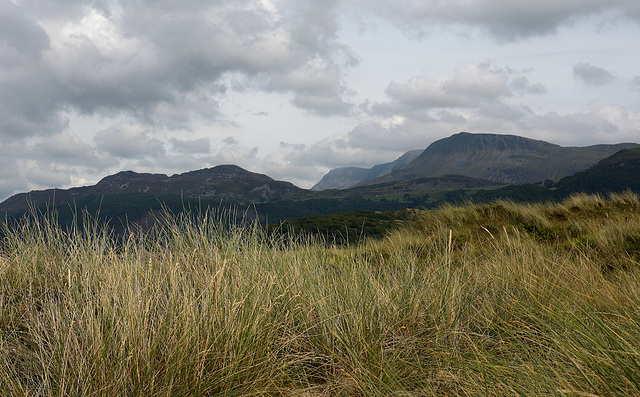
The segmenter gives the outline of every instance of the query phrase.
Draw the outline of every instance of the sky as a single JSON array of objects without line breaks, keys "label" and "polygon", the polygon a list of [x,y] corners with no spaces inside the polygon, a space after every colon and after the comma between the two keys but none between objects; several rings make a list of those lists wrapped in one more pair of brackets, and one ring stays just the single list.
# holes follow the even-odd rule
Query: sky
[{"label": "sky", "polygon": [[462,131],[513,134],[569,146],[640,141],[640,2],[633,0],[395,0],[0,0],[0,201],[15,193],[39,189],[90,185],[121,170],[174,174],[228,163],[309,189],[330,169],[347,166],[367,167],[394,160],[408,150],[425,149],[430,143]]}]

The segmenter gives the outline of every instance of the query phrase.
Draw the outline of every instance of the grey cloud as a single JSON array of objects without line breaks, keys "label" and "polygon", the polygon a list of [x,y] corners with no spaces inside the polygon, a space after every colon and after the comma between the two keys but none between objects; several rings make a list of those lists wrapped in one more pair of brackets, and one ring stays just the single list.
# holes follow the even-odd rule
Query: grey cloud
[{"label": "grey cloud", "polygon": [[66,120],[57,112],[62,108],[58,99],[60,88],[45,64],[42,54],[50,48],[49,37],[41,26],[10,1],[2,0],[0,4],[0,139],[7,140],[20,139],[27,136],[59,132],[65,126]]},{"label": "grey cloud", "polygon": [[[53,119],[70,109],[86,114],[124,115],[165,128],[187,128],[194,117],[209,119],[218,117],[216,98],[224,93],[221,81],[228,73],[238,73],[258,83],[261,89],[292,92],[297,105],[322,114],[343,114],[348,105],[343,98],[348,91],[340,75],[340,70],[357,64],[357,58],[335,38],[337,1],[330,4],[307,1],[286,2],[273,9],[258,1],[174,2],[143,1],[139,2],[81,1],[63,1],[64,7],[55,8],[52,0],[26,0],[18,6],[5,0],[0,5],[0,55],[0,89],[3,108],[12,110],[0,116],[14,115],[14,119],[2,117],[5,127],[0,133],[25,136],[38,129],[43,133],[60,131],[60,127],[47,129]],[[20,62],[20,58],[12,55],[20,51],[39,55],[46,52],[42,60],[24,60],[15,68],[6,62]],[[209,106],[200,106],[191,98],[194,91],[209,99]],[[39,113],[19,120],[25,109],[30,113]],[[313,78],[324,83],[314,85]],[[47,31],[37,23],[42,20]],[[302,39],[305,34],[314,40]],[[284,11],[289,5],[294,11]]]},{"label": "grey cloud", "polygon": [[118,164],[116,159],[90,145],[83,142],[71,132],[64,131],[51,136],[40,137],[29,140],[29,145],[23,141],[17,141],[9,143],[0,143],[0,150],[3,154],[0,158],[0,201],[12,194],[34,189],[77,186],[84,183],[85,178],[93,178],[98,179],[104,176],[107,169]]},{"label": "grey cloud", "polygon": [[550,112],[543,114],[534,115],[522,121],[521,126],[524,130],[534,132],[543,139],[556,143],[564,144],[562,143],[579,141],[583,145],[593,144],[597,143],[620,142],[625,141],[625,136],[629,131],[621,131],[620,128],[605,118],[596,111],[575,113],[563,114],[556,112]]},{"label": "grey cloud", "polygon": [[523,109],[510,106],[500,101],[496,101],[497,102],[479,104],[478,111],[483,117],[488,118],[502,120],[519,120],[527,114]]},{"label": "grey cloud", "polygon": [[636,76],[628,83],[630,87],[634,90],[639,90],[640,92],[640,76]]},{"label": "grey cloud", "polygon": [[519,76],[511,81],[509,85],[512,91],[519,93],[530,94],[535,95],[539,95],[547,93],[546,89],[541,83],[531,84],[526,76]]},{"label": "grey cloud", "polygon": [[128,121],[117,124],[99,132],[95,137],[95,141],[97,148],[117,157],[124,158],[140,158],[148,156],[158,156],[163,155],[165,151],[163,142],[158,139],[149,137],[149,131],[143,126],[132,121]]},{"label": "grey cloud", "polygon": [[[47,170],[68,171],[64,166],[89,167],[90,172],[115,167],[125,158],[132,165],[159,166],[155,159],[193,165],[200,160],[188,153],[205,154],[205,142],[172,141],[170,147],[177,155],[167,154],[163,142],[155,137],[156,131],[192,129],[195,123],[203,124],[221,118],[219,102],[225,99],[227,78],[235,75],[248,89],[289,93],[295,106],[320,115],[347,114],[352,106],[346,99],[351,93],[344,80],[345,70],[358,64],[359,58],[337,38],[337,18],[344,1],[285,0],[281,2],[220,0],[213,2],[192,1],[156,1],[114,2],[110,0],[23,0],[19,2],[0,0],[0,145],[22,147],[24,175],[16,179],[23,188],[40,187],[36,174],[48,175]],[[90,147],[65,135],[71,115],[103,117],[110,120],[126,120],[97,133]],[[22,140],[28,138],[49,139],[49,147],[26,146]],[[225,160],[241,154],[238,148],[227,148],[214,158]],[[13,191],[13,186],[2,184],[0,192]],[[256,153],[251,149],[240,157],[251,158]],[[7,164],[7,169],[17,169],[16,160]],[[226,140],[227,144],[238,146],[238,142]]]},{"label": "grey cloud", "polygon": [[130,159],[121,166],[120,169],[131,170],[138,172],[161,173],[169,175],[185,172],[202,168],[210,165],[201,157],[194,156],[190,154],[182,154],[172,155],[166,154],[161,156]]},{"label": "grey cloud", "polygon": [[15,142],[7,143],[0,142],[0,150],[3,154],[0,158],[0,200],[3,200],[7,197],[23,188],[27,184],[20,172],[17,161],[21,156],[22,148],[22,143],[16,144]]},{"label": "grey cloud", "polygon": [[294,41],[304,48],[311,49],[318,52],[326,51],[327,46],[335,37],[337,29],[336,16],[336,7],[339,2],[338,0],[328,0],[323,2],[303,0],[291,2],[287,5],[291,8],[292,19],[294,22],[293,32]]},{"label": "grey cloud", "polygon": [[23,160],[17,162],[20,169],[21,176],[27,181],[29,186],[34,187],[40,187],[49,188],[67,186],[72,182],[71,175],[78,174],[67,166],[37,161],[21,161]]},{"label": "grey cloud", "polygon": [[610,72],[600,67],[586,63],[580,63],[573,66],[573,75],[575,79],[586,85],[596,86],[610,84],[616,77]]},{"label": "grey cloud", "polygon": [[31,145],[25,147],[23,154],[28,158],[37,159],[38,162],[48,162],[62,166],[79,166],[86,169],[92,169],[102,171],[110,166],[113,166],[116,161],[113,157],[100,152],[90,145],[81,141],[76,135],[68,131],[64,131],[52,136],[42,138],[37,142]]},{"label": "grey cloud", "polygon": [[322,115],[348,114],[353,105],[342,99],[348,91],[342,81],[339,68],[325,60],[316,60],[305,65],[300,69],[285,74],[281,73],[273,73],[269,82],[267,88],[274,91],[292,91],[296,94],[291,102],[298,107]]},{"label": "grey cloud", "polygon": [[279,144],[279,147],[282,148],[291,148],[295,150],[303,150],[307,147],[306,146],[305,144],[297,144],[289,143],[281,141]]},{"label": "grey cloud", "polygon": [[328,116],[342,114],[347,115],[352,106],[352,105],[344,101],[340,97],[334,96],[328,96],[299,94],[295,96],[292,102],[296,106],[322,116]]},{"label": "grey cloud", "polygon": [[442,110],[436,113],[440,121],[453,124],[458,124],[465,123],[468,119],[463,115],[459,113],[456,113],[445,110]]},{"label": "grey cloud", "polygon": [[176,138],[171,138],[170,142],[174,150],[180,153],[189,154],[207,154],[211,151],[209,138],[203,138],[191,140],[180,140]]},{"label": "grey cloud", "polygon": [[[24,13],[21,8],[17,6],[8,0],[2,0],[0,3],[0,42],[19,54],[26,54],[35,58],[39,58],[42,51],[48,48],[50,44],[48,35],[38,23]],[[4,53],[8,49],[5,47],[3,52]],[[4,55],[2,61],[6,61]]]},{"label": "grey cloud", "polygon": [[237,145],[241,143],[236,139],[235,138],[230,136],[231,137],[227,137],[222,141],[227,145]]},{"label": "grey cloud", "polygon": [[373,121],[368,121],[360,124],[351,130],[348,134],[348,141],[349,147],[353,149],[357,148],[362,149],[374,149],[382,147],[398,151],[402,147],[407,145],[407,141],[410,133],[404,124],[396,125],[391,124],[385,125],[379,122]]},{"label": "grey cloud", "polygon": [[613,9],[632,19],[639,20],[640,12],[636,3],[629,0],[617,0],[604,2],[599,0],[585,0],[581,1],[565,0],[544,0],[536,2],[525,2],[517,0],[488,0],[450,1],[446,2],[437,0],[396,2],[378,0],[372,4],[371,11],[384,18],[388,18],[395,22],[400,28],[413,34],[423,34],[434,26],[452,25],[457,26],[467,26],[485,31],[499,41],[512,41],[534,36],[540,36],[555,33],[561,25],[573,23],[576,19]]}]

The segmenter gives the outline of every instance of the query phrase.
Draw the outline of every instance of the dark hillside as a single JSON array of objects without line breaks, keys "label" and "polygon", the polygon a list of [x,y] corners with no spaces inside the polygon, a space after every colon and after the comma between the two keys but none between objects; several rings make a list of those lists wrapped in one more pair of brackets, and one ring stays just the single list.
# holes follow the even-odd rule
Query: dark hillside
[{"label": "dark hillside", "polygon": [[569,194],[573,192],[598,193],[605,192],[621,192],[627,190],[631,190],[636,192],[640,192],[640,149],[630,149],[628,150],[623,150],[599,162],[591,168],[582,172],[562,179],[558,184],[558,190],[564,194]]}]

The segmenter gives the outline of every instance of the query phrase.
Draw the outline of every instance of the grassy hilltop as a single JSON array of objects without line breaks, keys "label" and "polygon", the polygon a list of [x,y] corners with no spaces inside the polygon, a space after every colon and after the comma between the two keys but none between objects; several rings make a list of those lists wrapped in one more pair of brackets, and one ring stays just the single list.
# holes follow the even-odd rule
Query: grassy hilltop
[{"label": "grassy hilltop", "polygon": [[7,396],[189,396],[193,395],[374,396],[474,396],[478,395],[627,396],[640,395],[640,200],[630,192],[607,197],[576,195],[556,205],[516,204],[505,201],[480,205],[452,206],[421,212],[385,237],[348,246],[333,246],[315,238],[268,235],[258,224],[241,226],[214,214],[170,219],[155,235],[131,234],[123,240],[113,238],[103,228],[84,221],[84,230],[61,230],[53,218],[24,220],[18,227],[3,230],[6,236],[0,246],[0,395]]}]

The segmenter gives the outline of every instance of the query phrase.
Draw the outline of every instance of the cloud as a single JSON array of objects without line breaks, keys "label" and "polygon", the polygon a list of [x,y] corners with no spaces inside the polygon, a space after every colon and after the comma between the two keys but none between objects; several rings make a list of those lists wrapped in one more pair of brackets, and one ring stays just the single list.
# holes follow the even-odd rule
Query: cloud
[{"label": "cloud", "polygon": [[149,156],[162,156],[165,152],[164,144],[160,139],[149,137],[150,131],[143,125],[139,124],[132,120],[128,120],[120,123],[98,132],[95,138],[95,143],[99,149],[108,153],[113,156],[121,158],[130,159],[143,158]]},{"label": "cloud", "polygon": [[225,95],[224,77],[231,73],[238,73],[253,81],[253,89],[291,92],[294,105],[321,115],[345,114],[350,106],[344,96],[349,92],[342,78],[342,70],[358,64],[357,57],[336,39],[336,1],[319,5],[313,1],[279,2],[255,1],[181,2],[179,6],[170,2],[113,2],[105,0],[86,2],[67,1],[64,11],[49,0],[26,0],[17,4],[4,0],[0,4],[0,99],[3,108],[0,134],[15,137],[59,132],[64,126],[65,115],[71,110],[87,115],[101,114],[111,117],[124,116],[167,129],[189,129],[194,119],[212,120],[219,117],[218,101]]},{"label": "cloud", "polygon": [[600,67],[592,65],[588,63],[580,63],[573,66],[573,75],[575,79],[586,85],[595,86],[605,85],[611,83],[616,77],[610,72]]},{"label": "cloud", "polygon": [[[177,172],[224,163],[234,163],[287,180],[289,174],[302,185],[331,166],[353,165],[367,166],[391,160],[406,151],[462,130],[530,133],[555,139],[560,130],[582,143],[581,130],[603,140],[630,136],[628,132],[638,128],[637,113],[612,109],[586,112],[543,113],[532,99],[534,111],[521,103],[526,96],[543,95],[558,88],[533,81],[536,72],[510,69],[506,64],[490,61],[463,63],[446,74],[398,77],[386,86],[386,101],[356,93],[350,84],[361,78],[374,78],[386,83],[395,77],[354,75],[369,66],[347,43],[354,29],[350,19],[361,19],[364,34],[354,41],[362,53],[369,22],[390,22],[412,37],[440,31],[477,37],[479,31],[502,43],[551,34],[587,17],[598,23],[625,18],[640,22],[640,7],[629,0],[600,1],[546,0],[532,4],[514,0],[421,1],[343,0],[238,0],[198,1],[24,0],[18,1],[0,0],[0,191],[1,196],[17,190],[56,186],[94,180],[123,167],[150,172]],[[335,135],[330,138],[320,137],[316,143],[284,144],[262,157],[256,147],[245,147],[234,136],[256,145],[250,126],[260,114],[269,131],[306,128],[300,113],[331,120]],[[612,81],[613,73],[586,63],[587,71],[577,65],[576,78],[588,85]],[[275,104],[258,104],[264,97],[293,105],[291,120]],[[638,76],[629,83],[632,90],[640,89]],[[269,123],[287,117],[287,124],[283,127]],[[78,127],[77,118],[85,119],[88,130]]]},{"label": "cloud", "polygon": [[517,123],[520,129],[528,134],[554,143],[570,145],[580,142],[580,146],[603,143],[638,142],[637,132],[640,127],[640,112],[635,112],[618,105],[606,105],[583,111],[565,113],[549,112],[542,114],[533,114]]},{"label": "cloud", "polygon": [[636,4],[627,0],[617,0],[605,2],[598,0],[586,0],[578,2],[571,0],[544,0],[533,3],[516,0],[481,0],[451,1],[429,0],[424,1],[412,0],[400,2],[392,2],[378,0],[372,3],[367,1],[372,13],[382,18],[390,19],[401,29],[412,35],[424,35],[436,28],[447,26],[452,27],[461,26],[474,28],[484,32],[499,41],[506,42],[556,33],[561,26],[570,24],[576,20],[609,10],[613,10],[626,17],[640,22],[640,12]]},{"label": "cloud", "polygon": [[239,145],[240,143],[238,140],[233,137],[229,136],[230,137],[226,137],[223,141],[226,145]]},{"label": "cloud", "polygon": [[291,91],[295,93],[292,103],[298,107],[320,115],[326,115],[347,114],[353,106],[342,98],[349,92],[342,80],[340,69],[334,64],[325,60],[317,59],[308,63],[299,69],[285,73],[273,73],[267,85],[267,89],[274,91]]},{"label": "cloud", "polygon": [[65,165],[71,167],[75,166],[96,171],[101,171],[113,165],[117,161],[112,157],[103,151],[98,150],[94,147],[82,141],[80,138],[70,131],[63,131],[52,136],[39,138],[33,143],[25,147],[21,150],[25,158],[37,158],[39,163],[48,164],[55,164],[59,166]]},{"label": "cloud", "polygon": [[86,177],[100,179],[104,174],[105,170],[117,163],[116,159],[90,145],[83,142],[70,131],[63,131],[52,136],[33,138],[28,143],[24,141],[17,141],[9,143],[0,143],[0,149],[3,154],[0,158],[0,197],[6,197],[17,192],[34,189],[77,186],[86,183]]},{"label": "cloud", "polygon": [[475,64],[465,64],[458,66],[452,75],[444,75],[437,78],[432,78],[425,76],[419,76],[413,77],[406,83],[391,82],[386,89],[386,93],[395,100],[402,104],[413,108],[432,107],[470,107],[477,106],[482,100],[494,100],[509,93],[508,82],[509,78],[504,70],[491,61],[486,61]]},{"label": "cloud", "polygon": [[[221,123],[234,124],[221,110],[221,103],[229,98],[229,76],[237,76],[249,90],[289,95],[293,105],[317,116],[347,115],[353,107],[347,98],[352,94],[345,81],[346,70],[359,64],[359,57],[337,38],[339,10],[344,2],[340,0],[319,3],[312,0],[223,0],[212,2],[193,1],[175,2],[159,1],[115,2],[108,0],[25,0],[18,2],[0,0],[0,147],[17,147],[24,159],[31,159],[20,179],[23,186],[34,187],[37,170],[57,169],[67,172],[61,165],[84,167],[85,163],[99,165],[103,173],[122,164],[146,166],[155,163],[196,164],[200,155],[210,154],[211,148],[204,140],[163,140],[168,131],[175,134]],[[69,128],[70,119],[78,117],[107,120],[89,144],[80,141]],[[18,168],[18,159],[7,161],[8,170]],[[0,191],[12,191],[14,184],[7,181]],[[39,146],[25,143],[25,139],[36,139]],[[218,158],[225,160],[232,152],[227,151]]]},{"label": "cloud", "polygon": [[522,94],[541,95],[547,93],[547,89],[541,83],[531,84],[526,76],[519,76],[513,79],[512,79],[509,85],[510,88],[513,92]]},{"label": "cloud", "polygon": [[182,140],[175,138],[171,138],[170,141],[174,151],[185,154],[191,153],[192,154],[207,154],[211,151],[209,138],[203,138],[191,140]]},{"label": "cloud", "polygon": [[631,80],[630,80],[628,84],[633,90],[640,91],[640,76],[636,76]]},{"label": "cloud", "polygon": [[292,148],[298,150],[303,150],[307,147],[306,146],[305,144],[297,144],[289,143],[281,141],[279,144],[279,147],[282,148]]},{"label": "cloud", "polygon": [[0,4],[0,40],[5,47],[3,49],[3,61],[8,60],[10,55],[15,56],[15,55],[26,56],[33,58],[39,58],[43,50],[48,49],[50,44],[48,35],[37,22],[24,13],[22,9],[10,1],[2,1]]},{"label": "cloud", "polygon": [[423,76],[414,76],[405,83],[390,82],[385,92],[391,97],[391,102],[370,106],[369,112],[387,117],[392,114],[402,114],[415,119],[429,120],[433,117],[428,111],[432,109],[459,108],[476,109],[487,108],[494,108],[500,104],[501,99],[517,95],[544,94],[547,90],[541,83],[532,84],[523,73],[499,66],[495,61],[488,60],[476,63],[467,63],[459,65],[452,74],[444,74],[438,77]]}]

